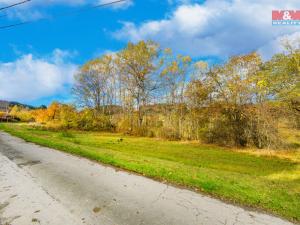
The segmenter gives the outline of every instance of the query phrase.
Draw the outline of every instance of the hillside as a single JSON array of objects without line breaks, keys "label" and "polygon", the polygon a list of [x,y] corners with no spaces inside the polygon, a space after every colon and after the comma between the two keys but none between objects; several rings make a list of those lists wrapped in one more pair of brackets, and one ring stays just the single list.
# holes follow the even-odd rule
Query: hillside
[{"label": "hillside", "polygon": [[35,109],[36,107],[30,105],[19,103],[20,102],[10,101],[0,100],[0,111],[7,111],[4,109],[9,108],[10,108],[16,105],[21,107],[24,108],[31,109]]}]

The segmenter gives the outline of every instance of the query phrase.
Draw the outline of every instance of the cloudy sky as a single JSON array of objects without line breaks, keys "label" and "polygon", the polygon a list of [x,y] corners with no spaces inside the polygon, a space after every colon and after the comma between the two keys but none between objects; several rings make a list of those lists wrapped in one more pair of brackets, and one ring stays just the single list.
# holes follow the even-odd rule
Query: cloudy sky
[{"label": "cloudy sky", "polygon": [[[256,50],[262,54],[263,58],[267,59],[275,53],[282,51],[280,43],[283,38],[295,39],[300,37],[300,26],[272,26],[271,16],[272,10],[282,10],[287,9],[300,10],[299,0],[287,0],[283,1],[275,0],[225,0],[221,1],[213,0],[202,1],[182,0],[130,0],[108,7],[90,10],[89,6],[111,2],[110,0],[33,0],[25,4],[5,10],[0,10],[0,26],[29,21],[34,21],[33,23],[9,29],[0,29],[0,99],[13,100],[35,105],[48,104],[54,99],[66,102],[73,101],[69,91],[73,81],[73,75],[79,65],[90,59],[106,52],[117,51],[125,46],[128,41],[135,42],[144,39],[150,39],[158,42],[164,47],[171,47],[178,53],[191,55],[195,60],[203,59],[213,62],[221,61],[235,54],[243,54]],[[20,1],[22,0],[0,0],[0,8]],[[80,9],[87,9],[77,13]]]}]

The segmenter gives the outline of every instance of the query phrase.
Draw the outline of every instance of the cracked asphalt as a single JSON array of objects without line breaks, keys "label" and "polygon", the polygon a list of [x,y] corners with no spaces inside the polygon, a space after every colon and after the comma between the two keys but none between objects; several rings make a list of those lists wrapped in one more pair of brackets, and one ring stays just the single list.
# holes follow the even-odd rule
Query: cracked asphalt
[{"label": "cracked asphalt", "polygon": [[187,190],[174,187],[137,175],[122,171],[81,158],[51,149],[38,146],[0,132],[0,225],[8,224],[15,225],[43,224],[60,225],[74,225],[78,224],[103,225],[213,225],[223,224],[232,225],[246,224],[283,225],[292,223],[270,215],[245,209]]}]

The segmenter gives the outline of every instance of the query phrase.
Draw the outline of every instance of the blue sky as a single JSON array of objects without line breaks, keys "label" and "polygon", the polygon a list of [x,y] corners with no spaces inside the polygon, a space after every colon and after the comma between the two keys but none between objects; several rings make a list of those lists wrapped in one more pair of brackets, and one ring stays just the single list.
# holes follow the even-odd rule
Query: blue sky
[{"label": "blue sky", "polygon": [[[284,1],[270,0],[261,1],[257,0],[204,1],[182,0],[129,0],[120,4],[108,7],[95,9],[63,17],[67,13],[87,8],[92,5],[104,3],[111,0],[33,0],[26,4],[6,10],[0,11],[0,26],[11,24],[22,21],[36,21],[30,24],[10,29],[0,30],[0,99],[13,100],[35,105],[48,104],[55,99],[61,101],[68,102],[72,100],[70,90],[77,67],[88,60],[108,52],[114,52],[124,47],[128,41],[136,42],[143,39],[151,39],[156,41],[164,47],[172,47],[177,53],[188,54],[195,59],[203,59],[213,62],[225,59],[234,54],[242,54],[257,50],[261,53],[264,59],[268,59],[272,54],[282,51],[280,44],[281,40],[286,38],[294,40],[300,37],[299,32],[300,26],[272,26],[271,19],[271,11],[275,9],[300,9],[300,5],[297,0]],[[0,0],[0,7],[15,3],[20,0]]]}]

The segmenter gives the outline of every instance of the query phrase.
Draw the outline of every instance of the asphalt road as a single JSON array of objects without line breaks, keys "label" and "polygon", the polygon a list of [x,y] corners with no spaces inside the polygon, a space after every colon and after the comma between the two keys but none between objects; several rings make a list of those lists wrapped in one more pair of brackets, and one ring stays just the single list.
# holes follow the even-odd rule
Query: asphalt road
[{"label": "asphalt road", "polygon": [[43,224],[62,225],[88,224],[93,225],[180,225],[257,224],[283,225],[291,223],[270,215],[244,209],[191,191],[170,186],[147,178],[122,171],[81,158],[50,149],[31,144],[0,131],[0,225],[8,224],[17,225]]}]

